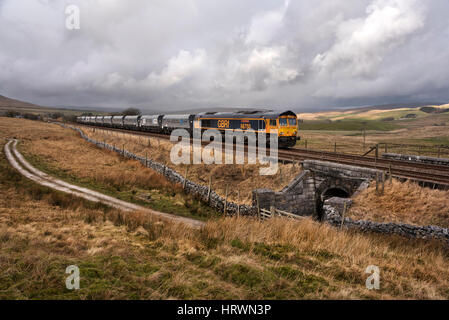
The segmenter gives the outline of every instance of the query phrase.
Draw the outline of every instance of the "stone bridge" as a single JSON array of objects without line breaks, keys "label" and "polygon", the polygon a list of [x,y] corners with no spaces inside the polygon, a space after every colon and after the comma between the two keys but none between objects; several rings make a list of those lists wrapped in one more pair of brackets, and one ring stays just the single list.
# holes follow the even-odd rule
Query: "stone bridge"
[{"label": "stone bridge", "polygon": [[368,187],[370,181],[376,179],[376,177],[381,177],[382,172],[378,170],[364,168],[321,161],[307,160],[303,164],[303,171],[287,186],[282,191],[278,192],[266,189],[258,189],[253,191],[253,205],[257,205],[257,201],[260,207],[268,210],[272,207],[299,215],[304,216],[313,216],[321,220],[323,203],[327,199],[351,198],[358,191]]}]

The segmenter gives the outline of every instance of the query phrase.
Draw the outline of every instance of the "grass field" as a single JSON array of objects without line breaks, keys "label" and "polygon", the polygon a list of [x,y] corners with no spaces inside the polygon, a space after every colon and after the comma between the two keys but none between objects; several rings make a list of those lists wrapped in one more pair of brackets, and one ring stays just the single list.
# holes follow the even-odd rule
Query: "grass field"
[{"label": "grass field", "polygon": [[354,203],[348,212],[348,216],[356,220],[370,220],[380,222],[388,222],[405,223],[417,225],[437,225],[442,227],[449,228],[449,191],[437,190],[421,187],[415,183],[409,182],[404,183],[394,180],[385,184],[385,190],[383,195],[376,195],[375,184],[353,197]]},{"label": "grass field", "polygon": [[[449,113],[433,114],[424,114],[415,119],[384,121],[375,119],[375,117],[355,118],[350,117],[337,120],[326,119],[322,120],[305,120],[300,125],[299,135],[301,139],[296,146],[300,148],[305,148],[317,150],[333,151],[337,143],[337,152],[361,154],[369,150],[372,145],[381,144],[380,153],[387,152],[434,156],[449,157]],[[333,117],[337,117],[337,113],[332,113]],[[387,143],[387,149],[384,148]]]},{"label": "grass field", "polygon": [[194,197],[184,194],[181,186],[170,183],[161,175],[144,167],[136,161],[125,160],[113,152],[101,150],[80,138],[78,133],[69,129],[64,129],[56,125],[22,119],[14,119],[0,118],[0,132],[9,131],[9,136],[20,138],[19,149],[33,165],[47,173],[57,176],[70,183],[96,190],[115,197],[157,210],[173,213],[184,216],[202,219],[219,215]]},{"label": "grass field", "polygon": [[[449,257],[446,247],[436,242],[413,241],[400,238],[347,232],[308,220],[298,221],[275,219],[265,222],[242,218],[219,218],[209,219],[205,228],[199,232],[179,225],[157,222],[139,212],[125,213],[41,187],[25,179],[9,167],[2,152],[0,158],[0,299],[285,299],[449,299],[449,272],[447,268]],[[1,148],[5,144],[3,138],[15,136],[26,142],[20,147],[28,159],[56,175],[77,181],[102,184],[125,180],[119,189],[124,191],[141,182],[132,161],[114,160],[110,154],[83,142],[73,131],[46,124],[16,119],[0,119]],[[65,268],[70,265],[80,266],[81,288],[78,292],[65,289]],[[365,288],[366,269],[370,265],[378,265],[381,271],[381,289],[372,291]],[[85,163],[71,161],[76,150],[79,159],[94,162],[101,168],[98,176],[91,173]],[[161,188],[176,188],[148,172],[151,184],[161,185]],[[56,148],[60,161],[57,167],[53,162],[54,153],[42,150],[52,146]],[[108,175],[112,168],[125,168],[126,175]],[[68,145],[65,149],[60,144]]]},{"label": "grass field", "polygon": [[340,120],[331,122],[323,120],[312,120],[306,121],[299,126],[303,130],[315,130],[338,131],[360,131],[364,129],[367,130],[386,131],[390,131],[396,129],[400,129],[402,126],[396,123],[385,122],[377,120],[366,120],[355,119],[351,120]]},{"label": "grass field", "polygon": [[[447,265],[449,258],[444,248],[437,244],[409,241],[396,238],[381,238],[344,232],[310,221],[297,222],[278,220],[262,223],[247,219],[222,219],[209,222],[204,230],[199,232],[168,224],[155,224],[138,213],[125,214],[101,207],[34,185],[10,169],[2,154],[0,160],[0,240],[1,244],[0,275],[0,299],[155,299],[173,298],[186,299],[249,299],[354,298],[369,299],[392,298],[448,298]],[[372,263],[381,268],[381,291],[370,291],[365,288],[365,268]],[[76,264],[80,269],[82,287],[78,292],[65,289],[65,267]]]},{"label": "grass field", "polygon": [[208,185],[210,177],[212,180],[212,187],[220,196],[225,197],[227,188],[228,199],[237,202],[244,204],[251,204],[252,200],[252,190],[258,188],[267,188],[279,191],[291,181],[296,176],[300,173],[301,169],[299,164],[279,164],[280,169],[275,175],[259,176],[259,169],[268,165],[258,163],[254,164],[247,164],[247,159],[245,159],[245,164],[237,165],[226,165],[223,152],[222,164],[215,164],[207,165],[203,163],[198,165],[174,165],[170,159],[170,151],[173,144],[165,140],[151,139],[149,146],[147,138],[143,138],[137,135],[118,133],[109,130],[95,129],[83,127],[86,134],[90,137],[98,141],[104,141],[109,144],[121,147],[124,146],[128,150],[142,157],[146,157],[153,160],[166,164],[181,174],[185,174],[186,170],[189,179],[199,184]]}]

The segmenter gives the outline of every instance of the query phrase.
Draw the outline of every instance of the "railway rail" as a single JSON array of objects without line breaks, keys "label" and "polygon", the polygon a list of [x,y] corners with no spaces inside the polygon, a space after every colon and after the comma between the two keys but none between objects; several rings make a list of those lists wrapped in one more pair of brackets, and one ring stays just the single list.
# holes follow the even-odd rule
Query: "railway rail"
[{"label": "railway rail", "polygon": [[[292,161],[315,160],[326,161],[380,170],[396,178],[416,181],[431,187],[449,190],[449,168],[448,166],[389,159],[385,159],[373,156],[367,156],[305,149],[292,148],[290,149],[278,149],[278,156],[280,161]],[[151,137],[167,140],[171,138],[167,135],[156,133],[137,131],[132,131],[124,129],[112,128],[105,128],[83,124],[72,123],[76,126],[94,128],[98,130],[106,130]],[[207,142],[202,144],[208,144]]]}]

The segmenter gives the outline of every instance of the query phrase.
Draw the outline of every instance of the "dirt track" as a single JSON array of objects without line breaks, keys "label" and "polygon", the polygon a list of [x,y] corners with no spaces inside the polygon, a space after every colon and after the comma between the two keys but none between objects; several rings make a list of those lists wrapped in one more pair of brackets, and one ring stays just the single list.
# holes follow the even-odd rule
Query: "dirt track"
[{"label": "dirt track", "polygon": [[194,228],[199,228],[204,226],[204,222],[157,211],[143,207],[114,198],[89,189],[76,186],[53,177],[35,168],[29,163],[24,158],[18,151],[16,147],[18,141],[14,139],[9,141],[4,148],[5,154],[10,164],[24,176],[33,181],[39,184],[50,188],[77,196],[93,202],[100,202],[109,206],[125,211],[142,211],[162,219],[172,221],[178,223],[182,223]]}]

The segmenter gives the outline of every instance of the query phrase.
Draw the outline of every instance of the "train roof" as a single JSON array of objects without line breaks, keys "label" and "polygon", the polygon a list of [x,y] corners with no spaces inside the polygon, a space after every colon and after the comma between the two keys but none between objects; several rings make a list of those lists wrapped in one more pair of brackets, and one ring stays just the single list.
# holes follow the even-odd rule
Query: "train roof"
[{"label": "train roof", "polygon": [[168,115],[164,115],[164,119],[173,119],[184,118],[188,118],[192,116],[194,116],[194,114],[170,114]]},{"label": "train roof", "polygon": [[144,118],[148,119],[147,118],[155,119],[153,118],[157,118],[164,115],[161,114],[157,115],[157,114],[154,115],[143,115],[141,116],[142,120]]},{"label": "train roof", "polygon": [[198,118],[213,118],[211,119],[218,118],[255,118],[272,119],[276,119],[281,116],[297,116],[293,111],[275,112],[271,111],[265,112],[255,110],[257,111],[249,111],[227,112],[205,112],[198,114]]}]

